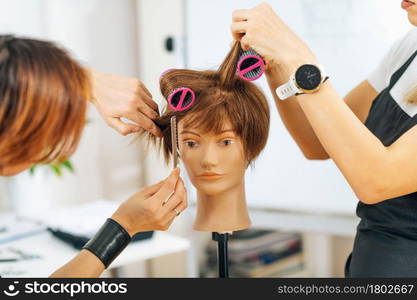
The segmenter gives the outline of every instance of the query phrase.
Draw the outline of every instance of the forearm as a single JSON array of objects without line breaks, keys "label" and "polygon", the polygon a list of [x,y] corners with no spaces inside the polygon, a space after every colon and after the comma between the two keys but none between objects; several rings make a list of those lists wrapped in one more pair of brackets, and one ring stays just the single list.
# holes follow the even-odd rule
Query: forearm
[{"label": "forearm", "polygon": [[50,277],[99,277],[105,268],[102,262],[93,254],[87,250],[82,250],[79,254],[63,266],[50,275]]},{"label": "forearm", "polygon": [[385,199],[381,199],[377,200],[379,191],[389,177],[387,173],[390,169],[387,165],[389,161],[388,156],[388,150],[364,125],[355,115],[338,94],[330,82],[326,82],[317,93],[301,95],[297,97],[300,105],[321,143],[329,155],[337,165],[349,183],[360,200],[366,203],[374,203]]},{"label": "forearm", "polygon": [[276,88],[288,81],[288,77],[281,75],[281,73],[275,69],[273,69],[266,72],[268,83],[276,104],[277,109],[284,124],[298,146],[306,158],[311,159],[328,159],[329,156],[321,144],[299,104],[297,98],[298,97],[292,97],[284,101],[280,100],[275,93]]},{"label": "forearm", "polygon": [[[80,253],[67,263],[52,274],[51,277],[99,277],[104,270],[105,266],[101,260],[94,254],[87,249],[83,249]],[[128,222],[126,222],[119,211],[117,211],[112,215],[111,219],[124,228],[130,237],[134,234],[134,230],[131,227]],[[102,234],[109,235],[107,234],[111,232],[103,232]],[[95,235],[100,235],[100,231],[99,232]]]}]

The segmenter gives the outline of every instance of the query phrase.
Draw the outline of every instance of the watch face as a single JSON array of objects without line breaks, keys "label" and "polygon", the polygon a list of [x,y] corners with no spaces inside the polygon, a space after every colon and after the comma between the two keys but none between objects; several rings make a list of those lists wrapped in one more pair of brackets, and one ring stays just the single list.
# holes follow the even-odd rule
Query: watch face
[{"label": "watch face", "polygon": [[307,64],[305,64],[298,68],[295,75],[295,79],[297,83],[297,84],[301,89],[308,90],[313,90],[317,88],[320,84],[322,80],[321,75],[319,68],[313,65]]}]

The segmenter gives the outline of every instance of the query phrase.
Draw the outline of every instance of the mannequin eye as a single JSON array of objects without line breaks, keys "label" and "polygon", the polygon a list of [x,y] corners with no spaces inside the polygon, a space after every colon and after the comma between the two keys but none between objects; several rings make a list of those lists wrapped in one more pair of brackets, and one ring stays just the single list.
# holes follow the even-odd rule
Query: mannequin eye
[{"label": "mannequin eye", "polygon": [[188,140],[190,141],[184,141],[184,144],[189,148],[193,148],[197,146],[197,143],[194,141]]},{"label": "mannequin eye", "polygon": [[234,143],[235,142],[231,139],[225,139],[221,141],[221,145],[228,146]]}]

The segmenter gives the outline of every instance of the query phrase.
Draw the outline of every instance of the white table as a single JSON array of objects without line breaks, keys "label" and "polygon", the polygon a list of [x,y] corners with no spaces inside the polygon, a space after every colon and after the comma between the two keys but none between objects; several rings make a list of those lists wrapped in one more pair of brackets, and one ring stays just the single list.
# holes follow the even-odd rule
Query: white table
[{"label": "white table", "polygon": [[[54,271],[75,256],[78,252],[75,248],[54,237],[50,232],[44,232],[32,236],[0,245],[0,250],[9,247],[20,250],[26,253],[41,255],[40,259],[25,260],[16,262],[12,262],[0,263],[0,274],[4,277],[47,277]],[[190,250],[190,241],[186,239],[164,232],[155,232],[152,238],[148,240],[133,242],[115,259],[110,268],[115,268],[122,267],[135,262],[156,258],[161,256]]]}]

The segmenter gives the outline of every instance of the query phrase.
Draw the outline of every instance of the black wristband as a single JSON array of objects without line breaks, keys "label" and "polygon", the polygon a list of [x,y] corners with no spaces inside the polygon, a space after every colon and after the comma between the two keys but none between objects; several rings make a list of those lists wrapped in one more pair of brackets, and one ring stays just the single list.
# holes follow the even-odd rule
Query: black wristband
[{"label": "black wristband", "polygon": [[131,238],[127,231],[120,225],[112,219],[108,218],[97,233],[95,235],[83,248],[88,250],[100,259],[105,266],[106,269],[120,253],[124,250],[131,240]]}]

